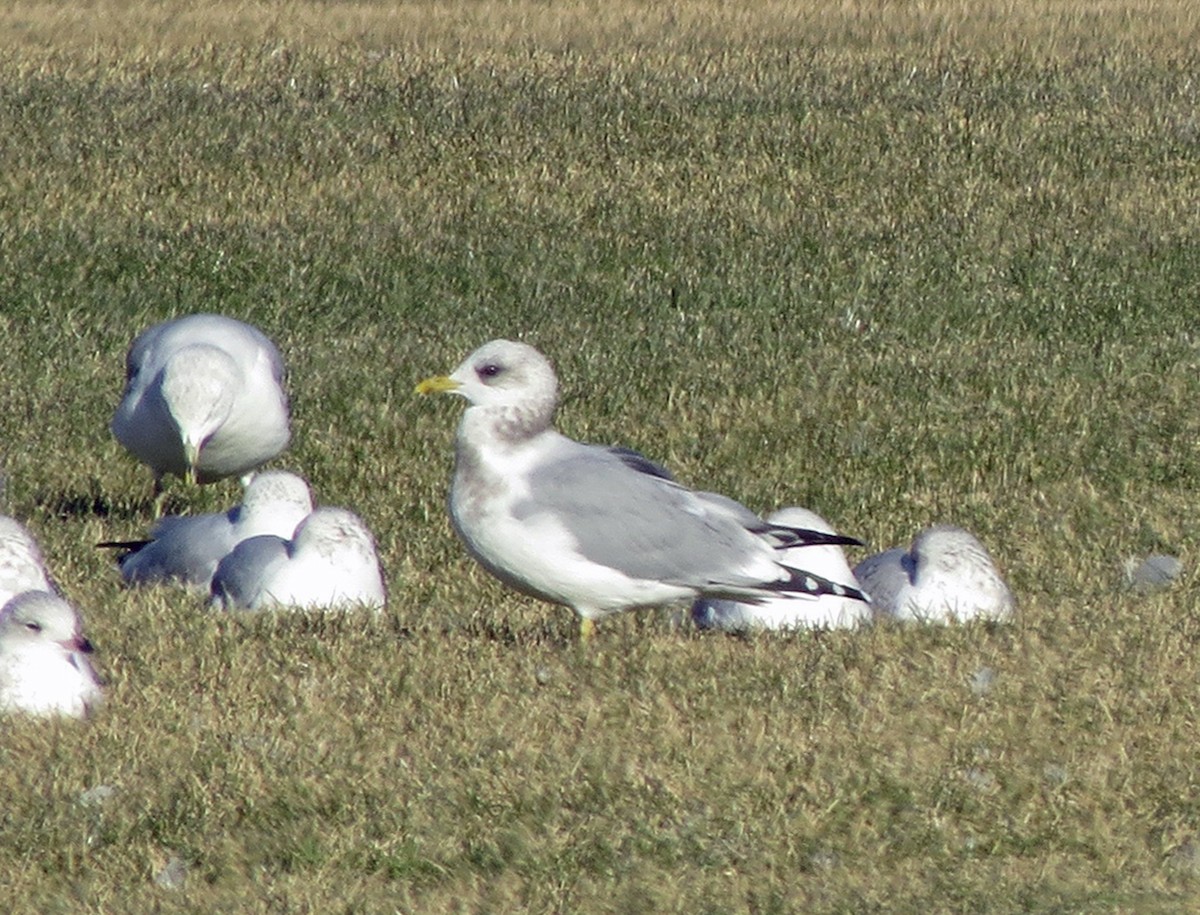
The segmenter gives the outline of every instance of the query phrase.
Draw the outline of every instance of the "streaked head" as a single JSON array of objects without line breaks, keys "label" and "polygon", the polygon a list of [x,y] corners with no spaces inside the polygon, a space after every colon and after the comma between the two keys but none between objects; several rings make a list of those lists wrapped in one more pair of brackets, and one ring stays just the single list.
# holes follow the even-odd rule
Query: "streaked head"
[{"label": "streaked head", "polygon": [[994,570],[993,562],[986,548],[973,534],[963,528],[951,525],[935,525],[919,532],[912,542],[911,553],[919,575],[925,570],[947,572],[954,572],[966,568]]},{"label": "streaked head", "polygon": [[161,396],[179,431],[188,472],[194,474],[202,447],[229,417],[243,379],[235,360],[221,349],[207,344],[197,344],[181,348],[169,358],[160,375]]},{"label": "streaked head", "polygon": [[312,511],[312,499],[309,487],[304,479],[295,474],[280,470],[269,470],[255,473],[246,485],[241,504],[250,511],[280,505],[293,506],[303,510],[305,516]]},{"label": "streaked head", "polygon": [[327,557],[352,549],[355,553],[375,555],[374,539],[363,521],[354,513],[346,509],[331,507],[320,507],[307,516],[296,529],[293,545],[296,550],[313,550]]}]

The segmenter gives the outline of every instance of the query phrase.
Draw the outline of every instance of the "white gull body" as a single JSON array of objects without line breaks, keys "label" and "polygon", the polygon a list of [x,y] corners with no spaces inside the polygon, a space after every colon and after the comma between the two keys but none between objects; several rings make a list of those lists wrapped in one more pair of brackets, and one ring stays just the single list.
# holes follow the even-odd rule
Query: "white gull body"
[{"label": "white gull body", "polygon": [[871,597],[876,615],[900,620],[938,623],[984,619],[999,621],[1011,619],[1015,610],[1015,600],[983,544],[965,529],[948,525],[938,525],[925,529],[916,535],[909,550],[895,548],[867,558],[855,567],[854,574]]},{"label": "white gull body", "polygon": [[303,609],[363,606],[382,610],[386,602],[386,590],[374,540],[364,522],[352,512],[342,508],[322,507],[312,512],[296,529],[293,540],[265,534],[244,540],[220,562],[213,577],[211,591],[213,605],[227,609],[299,608]]},{"label": "white gull body", "polygon": [[0,606],[16,595],[29,590],[55,591],[55,587],[46,568],[42,554],[35,540],[26,528],[12,517],[0,516]]},{"label": "white gull body", "polygon": [[117,440],[154,473],[157,485],[167,473],[204,483],[246,473],[282,452],[290,439],[288,402],[283,387],[284,364],[276,346],[257,328],[232,318],[205,313],[175,318],[147,329],[135,339],[127,355],[127,384],[110,426]]}]

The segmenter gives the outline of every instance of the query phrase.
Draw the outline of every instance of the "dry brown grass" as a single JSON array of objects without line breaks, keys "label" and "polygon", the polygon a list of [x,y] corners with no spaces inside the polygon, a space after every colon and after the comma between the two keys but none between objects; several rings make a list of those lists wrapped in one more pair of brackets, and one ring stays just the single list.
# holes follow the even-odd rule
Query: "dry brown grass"
[{"label": "dry brown grass", "polygon": [[[1189,3],[843,3],[479,4],[6,4],[0,11],[0,336],[7,345],[0,396],[5,508],[31,523],[65,592],[82,607],[111,689],[107,710],[86,726],[7,721],[0,742],[0,896],[9,911],[1190,911],[1198,898],[1196,498],[1200,469],[1195,301],[1200,292],[1195,4]],[[605,622],[592,649],[578,648],[571,613],[513,595],[468,563],[443,517],[454,407],[415,401],[410,386],[497,334],[524,335],[554,356],[566,387],[561,427],[576,437],[637,446],[697,484],[763,509],[805,503],[878,547],[898,543],[932,520],[954,520],[976,530],[998,557],[1022,603],[1016,626],[894,629],[740,640],[699,636],[655,612]],[[149,483],[104,430],[120,387],[123,349],[138,328],[175,312],[221,310],[257,322],[281,343],[292,371],[297,438],[283,464],[309,476],[321,501],[359,509],[378,536],[393,599],[386,619],[212,616],[185,594],[123,591],[95,541],[137,533],[149,520]],[[1121,559],[1161,549],[1182,556],[1187,572],[1169,592],[1141,597],[1122,588]],[[210,510],[236,498],[233,485],[175,495],[175,509]],[[175,859],[182,886],[156,883]]]},{"label": "dry brown grass", "polygon": [[6,44],[32,56],[41,51],[156,59],[196,48],[264,44],[324,51],[352,48],[423,53],[522,52],[530,49],[606,53],[619,46],[652,55],[663,52],[708,55],[734,49],[819,45],[828,51],[870,56],[910,50],[936,54],[956,49],[1011,50],[1034,54],[1072,52],[1103,44],[1138,52],[1187,52],[1195,47],[1200,14],[1188,0],[1115,0],[1103,3],[1078,0],[956,0],[793,3],[762,0],[748,5],[702,0],[670,4],[571,2],[493,2],[429,0],[409,3],[154,3],[100,1],[87,3],[6,3],[0,13]]}]

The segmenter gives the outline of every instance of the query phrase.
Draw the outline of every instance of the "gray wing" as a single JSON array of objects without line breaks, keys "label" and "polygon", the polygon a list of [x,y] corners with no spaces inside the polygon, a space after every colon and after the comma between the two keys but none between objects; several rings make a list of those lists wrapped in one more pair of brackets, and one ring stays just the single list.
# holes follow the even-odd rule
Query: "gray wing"
[{"label": "gray wing", "polygon": [[532,495],[513,507],[518,519],[550,513],[574,538],[583,557],[634,577],[705,589],[722,584],[737,588],[760,584],[743,571],[745,565],[753,561],[759,548],[752,536],[729,511],[720,509],[658,473],[631,466],[629,456],[605,448],[572,443],[532,471],[529,481]]},{"label": "gray wing", "polygon": [[221,560],[212,579],[211,592],[213,602],[221,605],[228,609],[257,609],[264,597],[266,584],[281,565],[287,562],[289,553],[289,542],[275,535],[259,535],[242,541],[226,556]]},{"label": "gray wing", "polygon": [[138,335],[128,349],[126,357],[126,379],[127,383],[133,380],[139,373],[142,367],[154,349],[164,326],[160,324],[150,328]]},{"label": "gray wing", "polygon": [[865,559],[854,568],[853,574],[870,597],[876,614],[895,615],[898,609],[902,590],[911,585],[912,562],[908,552],[901,548],[894,548]]},{"label": "gray wing", "polygon": [[231,523],[226,515],[211,514],[192,517],[166,518],[153,528],[151,541],[118,559],[125,582],[132,585],[171,581],[207,586],[220,560],[233,546]]}]

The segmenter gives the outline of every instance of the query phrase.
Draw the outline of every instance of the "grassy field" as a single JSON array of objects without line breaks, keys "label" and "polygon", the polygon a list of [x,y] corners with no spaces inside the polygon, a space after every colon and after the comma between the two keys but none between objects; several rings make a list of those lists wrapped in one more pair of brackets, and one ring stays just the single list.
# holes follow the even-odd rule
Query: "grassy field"
[{"label": "grassy field", "polygon": [[[1182,912],[1200,904],[1200,624],[1196,492],[1200,477],[1200,14],[1191,2],[846,2],[794,13],[788,3],[141,3],[0,6],[0,454],[4,509],[34,530],[66,595],[81,608],[110,697],[88,724],[5,721],[0,736],[0,906],[10,912],[1100,912]],[[591,646],[577,645],[573,613],[513,594],[470,564],[443,510],[459,404],[415,398],[412,385],[498,335],[526,338],[554,358],[565,390],[559,428],[580,439],[638,447],[690,484],[725,493],[760,511],[802,503],[881,549],[938,520],[966,525],[988,543],[1021,602],[1012,627],[897,628],[742,639],[693,633],[664,609],[605,621]],[[278,341],[289,363],[296,441],[278,464],[306,475],[320,502],[355,508],[376,532],[391,591],[387,615],[222,617],[175,590],[125,591],[97,540],[137,536],[152,518],[150,477],[107,434],[130,339],[155,320],[202,309],[250,319]],[[1123,586],[1123,560],[1161,550],[1182,557],[1186,572],[1169,591],[1141,596]],[[170,487],[172,511],[213,511],[238,499],[236,484]]]}]

